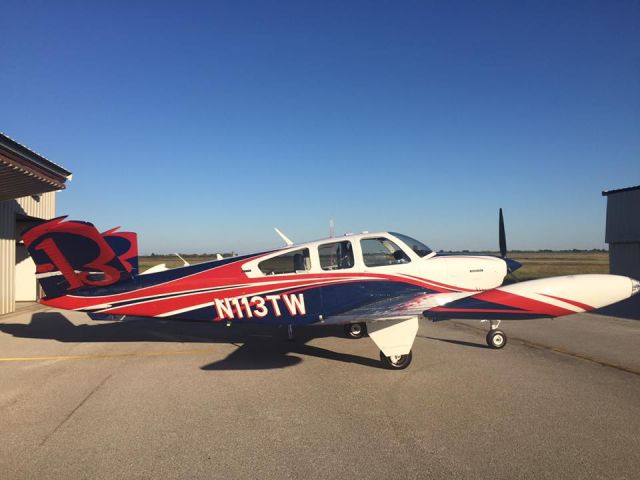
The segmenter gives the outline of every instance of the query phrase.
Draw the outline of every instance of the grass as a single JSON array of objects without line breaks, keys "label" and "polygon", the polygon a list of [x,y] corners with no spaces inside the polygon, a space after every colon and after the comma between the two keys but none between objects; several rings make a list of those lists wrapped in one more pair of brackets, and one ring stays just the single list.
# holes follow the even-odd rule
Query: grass
[{"label": "grass", "polygon": [[526,280],[553,276],[577,274],[592,273],[609,273],[609,259],[608,252],[515,252],[509,256],[523,265],[520,269],[515,272],[515,276],[520,280]]},{"label": "grass", "polygon": [[[508,256],[524,265],[515,274],[519,280],[526,280],[554,276],[587,273],[609,273],[608,252],[514,252]],[[167,267],[172,268],[183,265],[182,261],[174,255],[157,256],[139,256],[140,272],[160,263],[166,263]],[[194,264],[216,259],[215,255],[210,256],[183,256],[189,263]]]},{"label": "grass", "polygon": [[[142,272],[149,268],[162,263],[165,263],[168,268],[175,268],[183,265],[183,261],[174,255],[157,255],[153,256],[139,256],[139,271]],[[190,256],[182,255],[184,259],[193,265],[199,263],[216,259],[216,255],[207,256],[207,255]]]}]

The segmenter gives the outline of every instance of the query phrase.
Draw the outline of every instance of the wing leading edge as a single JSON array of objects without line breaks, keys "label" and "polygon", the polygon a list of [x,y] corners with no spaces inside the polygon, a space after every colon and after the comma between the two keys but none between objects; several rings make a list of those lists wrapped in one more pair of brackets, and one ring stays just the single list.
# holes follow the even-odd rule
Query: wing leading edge
[{"label": "wing leading edge", "polygon": [[451,319],[461,319],[512,320],[557,317],[578,313],[588,312],[625,299],[637,292],[638,287],[630,277],[600,274],[555,277],[527,281],[475,293],[471,292],[461,292],[430,294],[421,293],[393,297],[326,318],[325,323],[343,323],[400,319],[420,315],[435,321]]}]

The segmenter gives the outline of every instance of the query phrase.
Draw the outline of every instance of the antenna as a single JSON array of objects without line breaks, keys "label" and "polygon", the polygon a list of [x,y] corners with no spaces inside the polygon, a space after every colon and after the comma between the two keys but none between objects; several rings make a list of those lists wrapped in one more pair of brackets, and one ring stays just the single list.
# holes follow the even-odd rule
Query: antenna
[{"label": "antenna", "polygon": [[290,246],[294,244],[293,243],[285,234],[281,232],[278,228],[274,227],[274,229],[276,232],[282,239],[285,242],[286,246]]},{"label": "antenna", "polygon": [[329,223],[329,237],[331,238],[335,237],[335,226],[334,219],[332,218],[330,218]]},{"label": "antenna", "polygon": [[183,266],[188,266],[191,264],[188,262],[181,256],[177,253],[174,254],[179,258],[179,259],[183,261]]}]

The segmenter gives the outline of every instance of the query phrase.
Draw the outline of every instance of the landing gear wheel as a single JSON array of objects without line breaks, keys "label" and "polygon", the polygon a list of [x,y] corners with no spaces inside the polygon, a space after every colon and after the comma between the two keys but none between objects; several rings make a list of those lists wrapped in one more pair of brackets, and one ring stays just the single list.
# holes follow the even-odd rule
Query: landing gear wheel
[{"label": "landing gear wheel", "polygon": [[507,337],[505,333],[500,330],[496,329],[489,331],[486,337],[486,341],[489,347],[496,349],[501,349],[506,345],[507,341]]},{"label": "landing gear wheel", "polygon": [[407,368],[410,364],[412,360],[412,351],[405,355],[394,355],[390,357],[385,356],[381,350],[380,352],[380,358],[385,367],[394,370],[398,370]]},{"label": "landing gear wheel", "polygon": [[344,329],[345,333],[348,337],[356,339],[364,337],[367,331],[365,323],[352,323],[350,324],[345,324]]}]

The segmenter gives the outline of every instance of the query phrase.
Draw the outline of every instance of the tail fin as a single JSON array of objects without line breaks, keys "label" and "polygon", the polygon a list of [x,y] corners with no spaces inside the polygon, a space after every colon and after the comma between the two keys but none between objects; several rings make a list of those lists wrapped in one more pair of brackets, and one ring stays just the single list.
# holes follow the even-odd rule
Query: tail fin
[{"label": "tail fin", "polygon": [[113,250],[123,265],[131,267],[130,273],[134,276],[138,275],[139,268],[138,263],[138,257],[137,234],[133,232],[128,232],[116,231],[121,227],[117,227],[102,233],[102,236]]},{"label": "tail fin", "polygon": [[47,297],[55,297],[83,287],[101,287],[111,285],[131,278],[135,265],[129,261],[132,247],[135,254],[137,268],[137,244],[134,240],[131,244],[130,249],[118,254],[122,250],[114,250],[109,242],[115,245],[116,240],[108,238],[115,236],[109,231],[105,238],[91,223],[78,221],[65,221],[65,217],[59,217],[28,229],[22,234],[22,238],[30,254],[37,266],[36,273],[39,281]]}]

